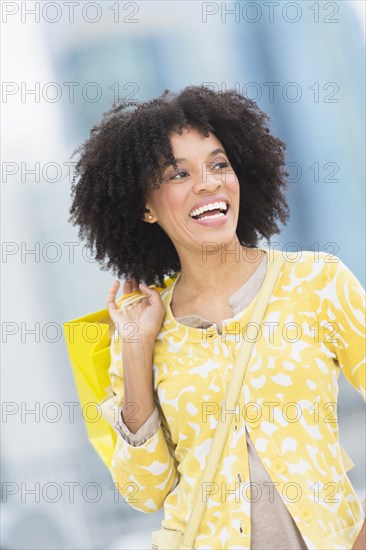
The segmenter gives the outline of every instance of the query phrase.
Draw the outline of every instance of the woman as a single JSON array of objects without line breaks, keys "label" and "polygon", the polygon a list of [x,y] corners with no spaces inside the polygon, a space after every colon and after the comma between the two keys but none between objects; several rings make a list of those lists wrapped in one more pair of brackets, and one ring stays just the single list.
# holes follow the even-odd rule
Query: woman
[{"label": "woman", "polygon": [[[132,507],[148,514],[165,506],[164,528],[184,531],[209,451],[236,357],[244,338],[256,338],[240,395],[239,414],[225,444],[215,479],[208,491],[205,510],[193,548],[362,548],[363,509],[347,476],[336,425],[337,379],[340,369],[365,400],[364,364],[363,287],[338,257],[321,251],[317,258],[312,251],[288,253],[265,314],[263,329],[258,338],[248,331],[252,311],[277,252],[258,247],[259,235],[269,240],[287,220],[285,145],[268,131],[267,117],[254,102],[233,91],[214,92],[204,87],[189,86],[177,95],[165,91],[161,97],[128,110],[128,102],[113,106],[82,147],[75,174],[80,176],[71,213],[81,235],[96,247],[96,259],[126,278],[122,295],[138,292],[138,298],[125,308],[115,303],[120,282],[115,281],[108,292],[107,307],[117,327],[111,346],[110,379],[121,409],[115,427],[119,435],[111,471],[114,482]],[[165,286],[167,274],[174,282]]]}]

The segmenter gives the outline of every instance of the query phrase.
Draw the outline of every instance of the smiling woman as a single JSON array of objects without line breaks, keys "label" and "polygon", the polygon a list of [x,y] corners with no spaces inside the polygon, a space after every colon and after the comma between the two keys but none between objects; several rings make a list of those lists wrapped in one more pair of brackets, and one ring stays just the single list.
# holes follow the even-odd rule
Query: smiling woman
[{"label": "smiling woman", "polygon": [[[229,199],[223,189],[229,188],[230,197],[236,197],[229,209],[226,222],[218,221],[226,235],[247,247],[255,247],[263,236],[268,241],[273,234],[280,232],[277,222],[286,223],[289,213],[285,195],[287,173],[285,169],[285,143],[270,134],[267,123],[269,119],[253,101],[232,90],[218,93],[202,86],[189,86],[177,95],[166,90],[160,97],[138,105],[124,101],[120,102],[104,115],[102,122],[92,128],[90,138],[73,153],[80,153],[75,172],[75,179],[79,177],[78,186],[72,185],[73,203],[70,211],[72,222],[80,227],[79,236],[85,238],[90,247],[95,246],[96,260],[102,263],[106,260],[105,269],[112,269],[118,277],[133,277],[147,285],[157,284],[163,288],[165,275],[174,276],[181,270],[181,259],[175,243],[185,232],[184,244],[201,228],[192,244],[196,249],[201,239],[209,236],[201,231],[213,223],[212,219],[200,223],[192,221],[188,214],[209,195],[222,194]],[[152,219],[147,217],[152,203],[147,204],[149,200],[159,203],[159,214],[164,210],[164,219],[154,210]],[[166,230],[176,221],[177,233]],[[168,206],[164,201],[165,197],[175,201]],[[195,191],[189,196],[186,192],[194,185]],[[200,181],[203,185],[202,190],[196,189]]]},{"label": "smiling woman", "polygon": [[[157,222],[171,239],[179,255],[181,266],[187,259],[189,263],[197,264],[193,257],[195,244],[196,254],[201,252],[203,240],[219,238],[228,241],[233,240],[238,221],[239,209],[240,187],[236,176],[222,147],[216,147],[221,144],[214,134],[209,133],[208,137],[202,136],[196,129],[185,129],[181,134],[172,134],[170,138],[175,155],[179,156],[183,150],[188,158],[177,161],[182,169],[175,171],[171,168],[164,170],[163,185],[158,189],[150,190],[147,195],[147,210],[154,213],[149,223]],[[221,232],[216,235],[212,228],[219,227]],[[204,231],[204,227],[211,228],[210,232]]]},{"label": "smiling woman", "polygon": [[[364,332],[365,292],[357,279],[338,257],[321,252],[317,261],[312,251],[286,254],[258,247],[258,240],[279,232],[278,221],[285,223],[289,215],[286,197],[285,144],[269,132],[266,116],[254,102],[233,91],[214,92],[204,87],[190,86],[177,95],[165,91],[160,97],[137,106],[122,102],[111,109],[81,147],[75,175],[81,178],[73,188],[72,221],[80,226],[80,235],[96,248],[96,259],[126,277],[121,304],[115,301],[120,282],[115,281],[108,292],[107,307],[116,328],[111,341],[109,374],[119,413],[114,428],[118,434],[110,473],[120,492],[134,508],[148,514],[164,507],[162,530],[153,533],[153,549],[180,549],[352,548],[363,523],[363,510],[347,475],[350,463],[339,442],[337,426],[329,418],[329,403],[336,407],[340,369],[366,401]],[[233,404],[235,394],[238,400],[222,415],[218,414],[227,403]],[[138,337],[131,340],[131,323]],[[135,296],[123,307],[131,292]]]}]

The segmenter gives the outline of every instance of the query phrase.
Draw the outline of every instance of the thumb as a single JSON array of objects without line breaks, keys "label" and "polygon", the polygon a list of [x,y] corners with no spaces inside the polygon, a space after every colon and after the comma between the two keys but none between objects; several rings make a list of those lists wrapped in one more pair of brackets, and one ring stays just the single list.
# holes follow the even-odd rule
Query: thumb
[{"label": "thumb", "polygon": [[151,304],[155,304],[155,303],[159,302],[159,298],[161,301],[160,292],[155,288],[150,288],[145,285],[141,283],[139,283],[139,288],[142,293],[149,299]]},{"label": "thumb", "polygon": [[141,283],[138,284],[139,288],[142,293],[150,297],[154,296],[155,290],[150,288],[145,285]]}]

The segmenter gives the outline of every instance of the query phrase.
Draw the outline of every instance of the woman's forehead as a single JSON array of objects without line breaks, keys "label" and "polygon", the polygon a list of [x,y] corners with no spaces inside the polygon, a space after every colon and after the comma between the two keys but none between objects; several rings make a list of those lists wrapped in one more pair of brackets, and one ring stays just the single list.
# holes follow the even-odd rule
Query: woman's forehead
[{"label": "woman's forehead", "polygon": [[169,139],[175,158],[186,150],[193,150],[198,148],[203,151],[209,150],[214,146],[224,149],[219,139],[210,131],[207,137],[201,132],[195,128],[190,129],[184,129],[182,134],[175,132],[169,134]]}]

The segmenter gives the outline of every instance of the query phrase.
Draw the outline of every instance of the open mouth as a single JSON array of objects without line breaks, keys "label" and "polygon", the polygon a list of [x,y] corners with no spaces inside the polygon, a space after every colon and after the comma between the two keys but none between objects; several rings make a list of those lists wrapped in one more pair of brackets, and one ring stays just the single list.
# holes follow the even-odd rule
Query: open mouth
[{"label": "open mouth", "polygon": [[197,210],[190,213],[190,217],[197,221],[201,221],[207,219],[224,218],[227,214],[229,210],[229,205],[225,203],[220,201],[218,205],[217,204],[213,205],[209,205],[208,208],[202,208]]}]

